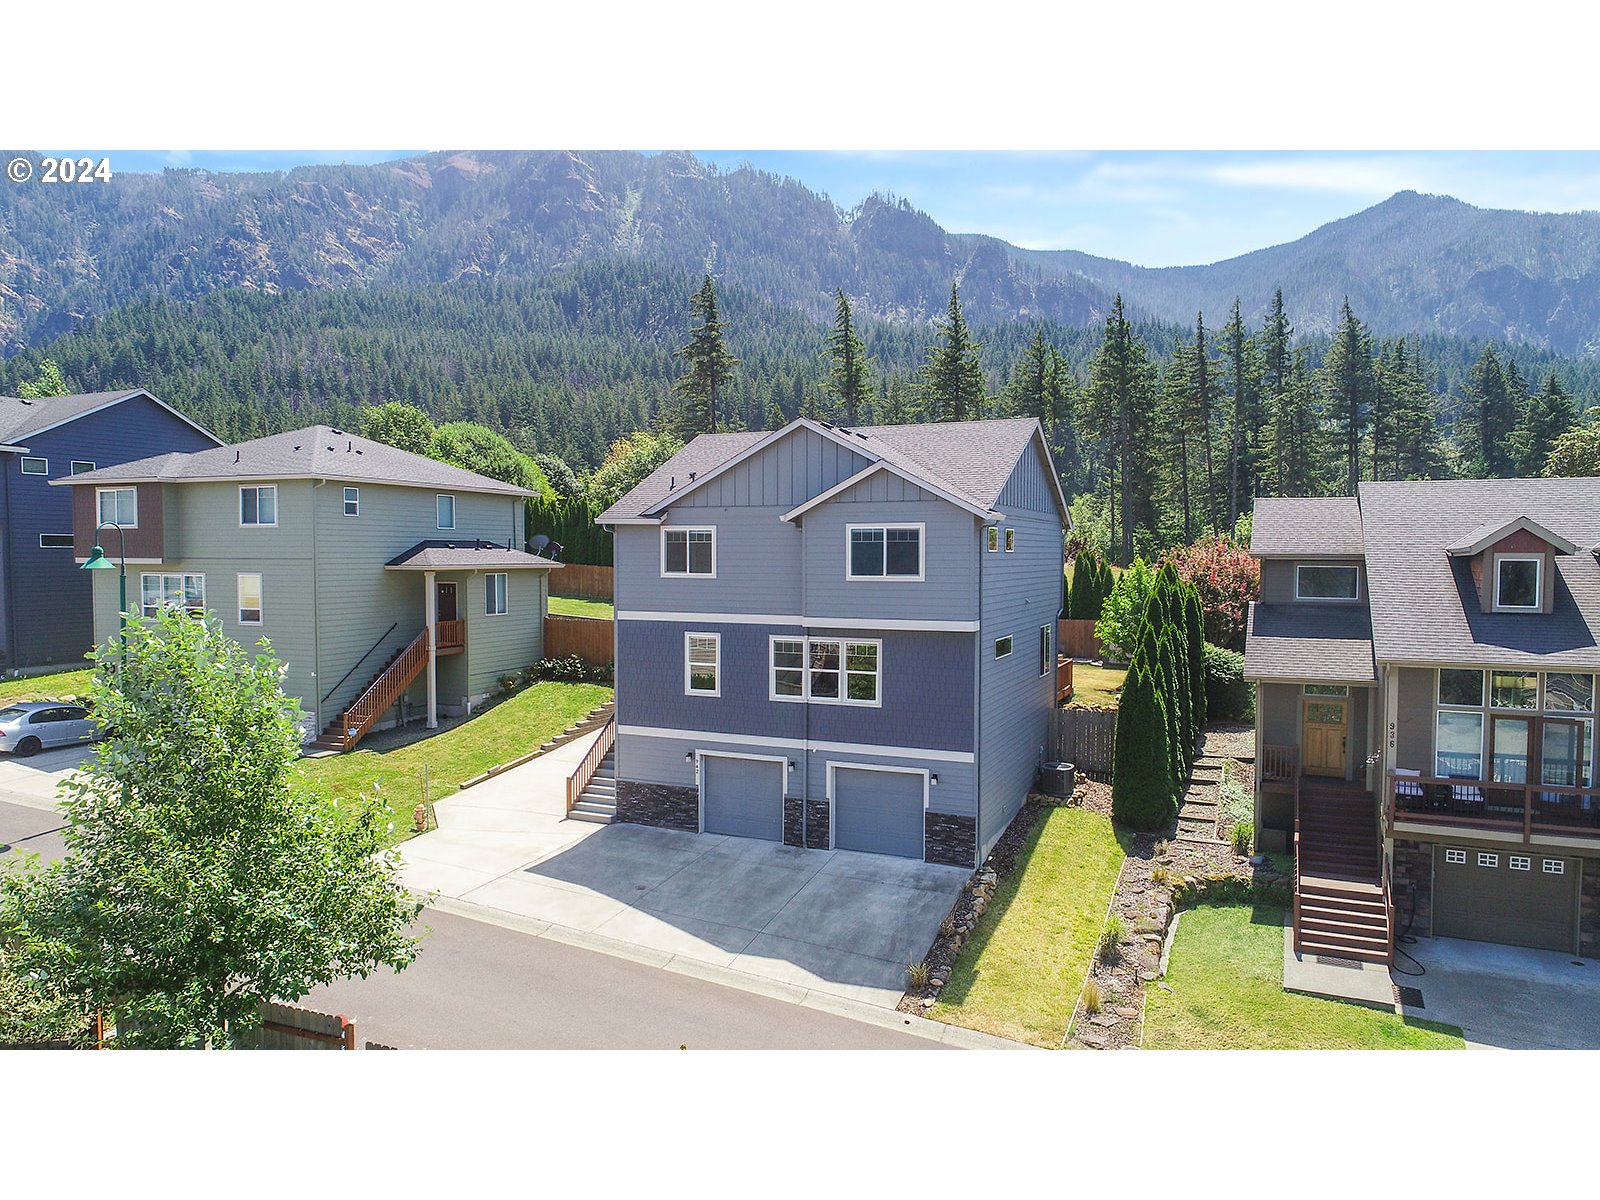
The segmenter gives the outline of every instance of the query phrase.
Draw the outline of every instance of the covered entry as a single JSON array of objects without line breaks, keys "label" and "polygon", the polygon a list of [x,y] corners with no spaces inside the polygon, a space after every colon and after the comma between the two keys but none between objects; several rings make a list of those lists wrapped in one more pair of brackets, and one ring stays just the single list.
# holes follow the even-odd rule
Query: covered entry
[{"label": "covered entry", "polygon": [[920,769],[872,767],[829,763],[829,792],[832,799],[832,847],[920,859],[924,858],[924,825],[929,773]]},{"label": "covered entry", "polygon": [[771,757],[737,756],[711,752],[699,752],[702,827],[704,832],[781,841],[783,837],[783,793],[786,760]]},{"label": "covered entry", "polygon": [[1433,931],[1437,935],[1573,953],[1575,944],[1576,890],[1582,860],[1539,852],[1534,848],[1489,849],[1436,846]]}]

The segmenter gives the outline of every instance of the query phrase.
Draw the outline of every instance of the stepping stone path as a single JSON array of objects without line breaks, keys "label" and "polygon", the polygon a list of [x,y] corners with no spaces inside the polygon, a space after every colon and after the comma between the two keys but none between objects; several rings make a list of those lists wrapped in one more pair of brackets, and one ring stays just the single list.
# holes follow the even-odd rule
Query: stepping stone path
[{"label": "stepping stone path", "polygon": [[1188,788],[1178,814],[1177,840],[1215,843],[1219,841],[1216,835],[1220,785],[1223,777],[1223,759],[1203,755],[1195,763],[1191,771]]}]

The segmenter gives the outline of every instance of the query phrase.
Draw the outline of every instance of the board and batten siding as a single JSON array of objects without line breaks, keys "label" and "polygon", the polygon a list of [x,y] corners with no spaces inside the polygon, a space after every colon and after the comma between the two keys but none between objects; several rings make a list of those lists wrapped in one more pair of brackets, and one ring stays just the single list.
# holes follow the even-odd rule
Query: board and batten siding
[{"label": "board and batten siding", "polygon": [[[6,523],[7,556],[0,568],[0,591],[6,592],[9,609],[3,629],[8,652],[2,666],[19,668],[78,663],[95,640],[90,578],[76,574],[79,564],[73,548],[40,548],[39,534],[75,534],[73,494],[80,489],[51,485],[50,480],[70,477],[72,460],[91,462],[103,468],[163,453],[199,451],[216,443],[146,396],[139,396],[79,418],[53,430],[23,438],[30,456],[48,459],[47,476],[21,475],[20,455],[0,454],[9,492],[0,511]],[[116,532],[107,530],[106,552],[116,555]],[[134,557],[136,536],[130,532],[128,554]]]},{"label": "board and batten siding", "polygon": [[[979,660],[979,860],[989,852],[1032,789],[1038,767],[1048,754],[1050,714],[1055,702],[1055,624],[1062,606],[1064,522],[1054,502],[1044,457],[1030,442],[996,504],[1005,517],[999,524],[999,550],[987,551],[987,535],[980,530],[981,622],[977,651]],[[1043,626],[1050,628],[1051,652],[1047,672],[1040,674],[1039,636]],[[995,641],[1008,635],[1014,639],[1011,655],[995,658]],[[1015,531],[1015,550],[1006,554],[1003,545],[1007,528]]]},{"label": "board and batten siding", "polygon": [[[784,512],[831,488],[866,467],[869,459],[814,431],[800,427],[786,437],[698,488],[677,505],[681,508],[774,507]],[[677,479],[678,488],[687,487],[690,481],[685,477]]]}]

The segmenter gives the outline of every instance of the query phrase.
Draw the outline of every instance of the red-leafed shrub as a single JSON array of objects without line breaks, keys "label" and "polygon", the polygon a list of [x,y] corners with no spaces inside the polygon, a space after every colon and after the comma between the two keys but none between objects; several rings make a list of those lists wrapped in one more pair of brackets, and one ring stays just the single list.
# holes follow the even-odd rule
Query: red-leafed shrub
[{"label": "red-leafed shrub", "polygon": [[1243,651],[1249,603],[1260,597],[1260,565],[1244,547],[1225,537],[1213,536],[1166,552],[1159,562],[1172,564],[1185,582],[1193,584],[1198,591],[1203,609],[1206,642],[1236,650]]}]

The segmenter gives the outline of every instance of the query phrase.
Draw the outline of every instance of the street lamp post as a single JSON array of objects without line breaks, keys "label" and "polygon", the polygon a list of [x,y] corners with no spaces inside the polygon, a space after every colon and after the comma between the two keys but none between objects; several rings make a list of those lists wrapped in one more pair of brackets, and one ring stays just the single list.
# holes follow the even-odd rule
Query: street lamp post
[{"label": "street lamp post", "polygon": [[[115,522],[101,522],[95,529],[96,542],[88,559],[80,569],[89,570],[102,570],[117,569],[119,573],[119,644],[124,664],[126,651],[125,639],[127,606],[125,535],[121,525]],[[119,536],[119,553],[117,565],[111,562],[99,542],[99,533],[106,527],[115,528]]]}]

